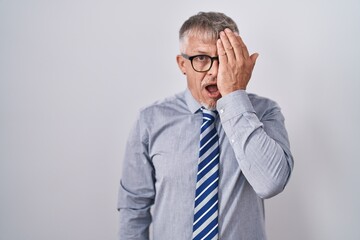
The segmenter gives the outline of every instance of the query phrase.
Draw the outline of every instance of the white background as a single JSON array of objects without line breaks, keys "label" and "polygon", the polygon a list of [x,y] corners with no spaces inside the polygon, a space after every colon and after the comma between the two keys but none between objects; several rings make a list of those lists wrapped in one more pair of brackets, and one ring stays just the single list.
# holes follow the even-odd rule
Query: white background
[{"label": "white background", "polygon": [[0,240],[12,240],[117,239],[117,191],[125,142],[138,110],[156,100],[183,90],[186,86],[184,77],[177,68],[175,58],[178,53],[178,31],[182,23],[190,16],[200,11],[221,11],[233,18],[238,24],[242,36],[250,51],[260,53],[248,91],[272,98],[279,103],[285,116],[295,162],[295,167],[290,183],[282,194],[266,202],[267,229],[270,240],[317,240],[360,239],[359,135],[360,109],[360,0],[331,1],[319,0],[290,1],[280,0],[231,1],[199,0],[165,1],[65,0],[61,1],[29,0],[0,0]]}]

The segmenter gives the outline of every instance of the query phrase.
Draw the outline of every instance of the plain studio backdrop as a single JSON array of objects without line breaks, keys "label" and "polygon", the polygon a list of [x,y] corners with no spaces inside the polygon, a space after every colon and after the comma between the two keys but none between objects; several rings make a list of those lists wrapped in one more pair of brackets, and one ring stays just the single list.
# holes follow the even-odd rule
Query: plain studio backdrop
[{"label": "plain studio backdrop", "polygon": [[360,157],[359,153],[360,117],[360,0],[333,1],[317,0],[293,1],[279,0],[237,1],[187,0],[177,1],[67,0],[63,1],[25,0],[0,0],[0,240],[76,240],[116,240],[118,219],[116,207],[117,194],[125,142],[139,109],[157,100],[181,91],[186,87],[185,78],[177,68],[175,57],[178,52],[178,31],[182,23],[190,16],[200,11],[221,11],[233,18],[239,25],[240,32],[251,53],[260,53],[248,91],[276,100],[282,108],[290,138],[295,161],[295,168],[289,184],[283,193],[266,201],[266,217],[269,240],[356,240],[360,239],[360,183],[359,179]]}]

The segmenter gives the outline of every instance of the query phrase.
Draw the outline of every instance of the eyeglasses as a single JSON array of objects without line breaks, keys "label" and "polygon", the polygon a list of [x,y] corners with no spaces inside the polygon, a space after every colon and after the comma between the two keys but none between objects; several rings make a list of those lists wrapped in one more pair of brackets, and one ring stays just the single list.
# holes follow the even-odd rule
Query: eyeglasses
[{"label": "eyeglasses", "polygon": [[218,57],[211,57],[207,55],[201,55],[189,56],[185,54],[181,54],[184,58],[190,60],[193,68],[196,72],[206,72],[210,70],[213,64],[214,60],[218,60]]}]

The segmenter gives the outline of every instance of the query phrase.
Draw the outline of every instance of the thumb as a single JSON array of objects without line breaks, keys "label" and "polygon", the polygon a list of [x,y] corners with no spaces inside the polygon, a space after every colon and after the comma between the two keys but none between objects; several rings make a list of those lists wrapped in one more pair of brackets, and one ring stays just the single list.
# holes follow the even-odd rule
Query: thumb
[{"label": "thumb", "polygon": [[254,66],[259,55],[258,53],[255,53],[251,55],[250,58],[253,64],[253,66]]}]

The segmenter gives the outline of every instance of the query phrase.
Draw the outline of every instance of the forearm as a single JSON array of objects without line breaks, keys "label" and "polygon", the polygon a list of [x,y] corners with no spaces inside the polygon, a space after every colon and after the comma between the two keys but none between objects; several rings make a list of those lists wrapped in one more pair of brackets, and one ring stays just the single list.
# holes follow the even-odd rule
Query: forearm
[{"label": "forearm", "polygon": [[[251,134],[243,136],[244,141],[234,142],[232,145],[242,170],[245,176],[254,189],[261,198],[269,198],[281,192],[284,188],[288,180],[291,170],[290,166],[288,162],[289,160],[287,155],[277,142],[269,137],[262,128],[258,128]],[[240,139],[238,135],[236,139]]]},{"label": "forearm", "polygon": [[289,145],[285,128],[283,124],[283,119],[280,110],[274,110],[273,113],[267,113],[269,117],[264,116],[263,122],[260,121],[247,95],[244,91],[240,91],[233,94],[226,99],[218,102],[218,109],[220,114],[222,125],[226,134],[229,139],[243,173],[250,184],[260,197],[265,198],[271,197],[282,191],[288,180],[292,167],[292,158],[289,149]]},{"label": "forearm", "polygon": [[119,219],[118,240],[149,240],[149,228],[151,221],[150,208],[146,207],[142,210],[139,204],[134,203],[134,199],[136,201],[137,197],[132,194],[128,192],[120,185],[119,196],[119,201],[118,205],[119,215]]}]

